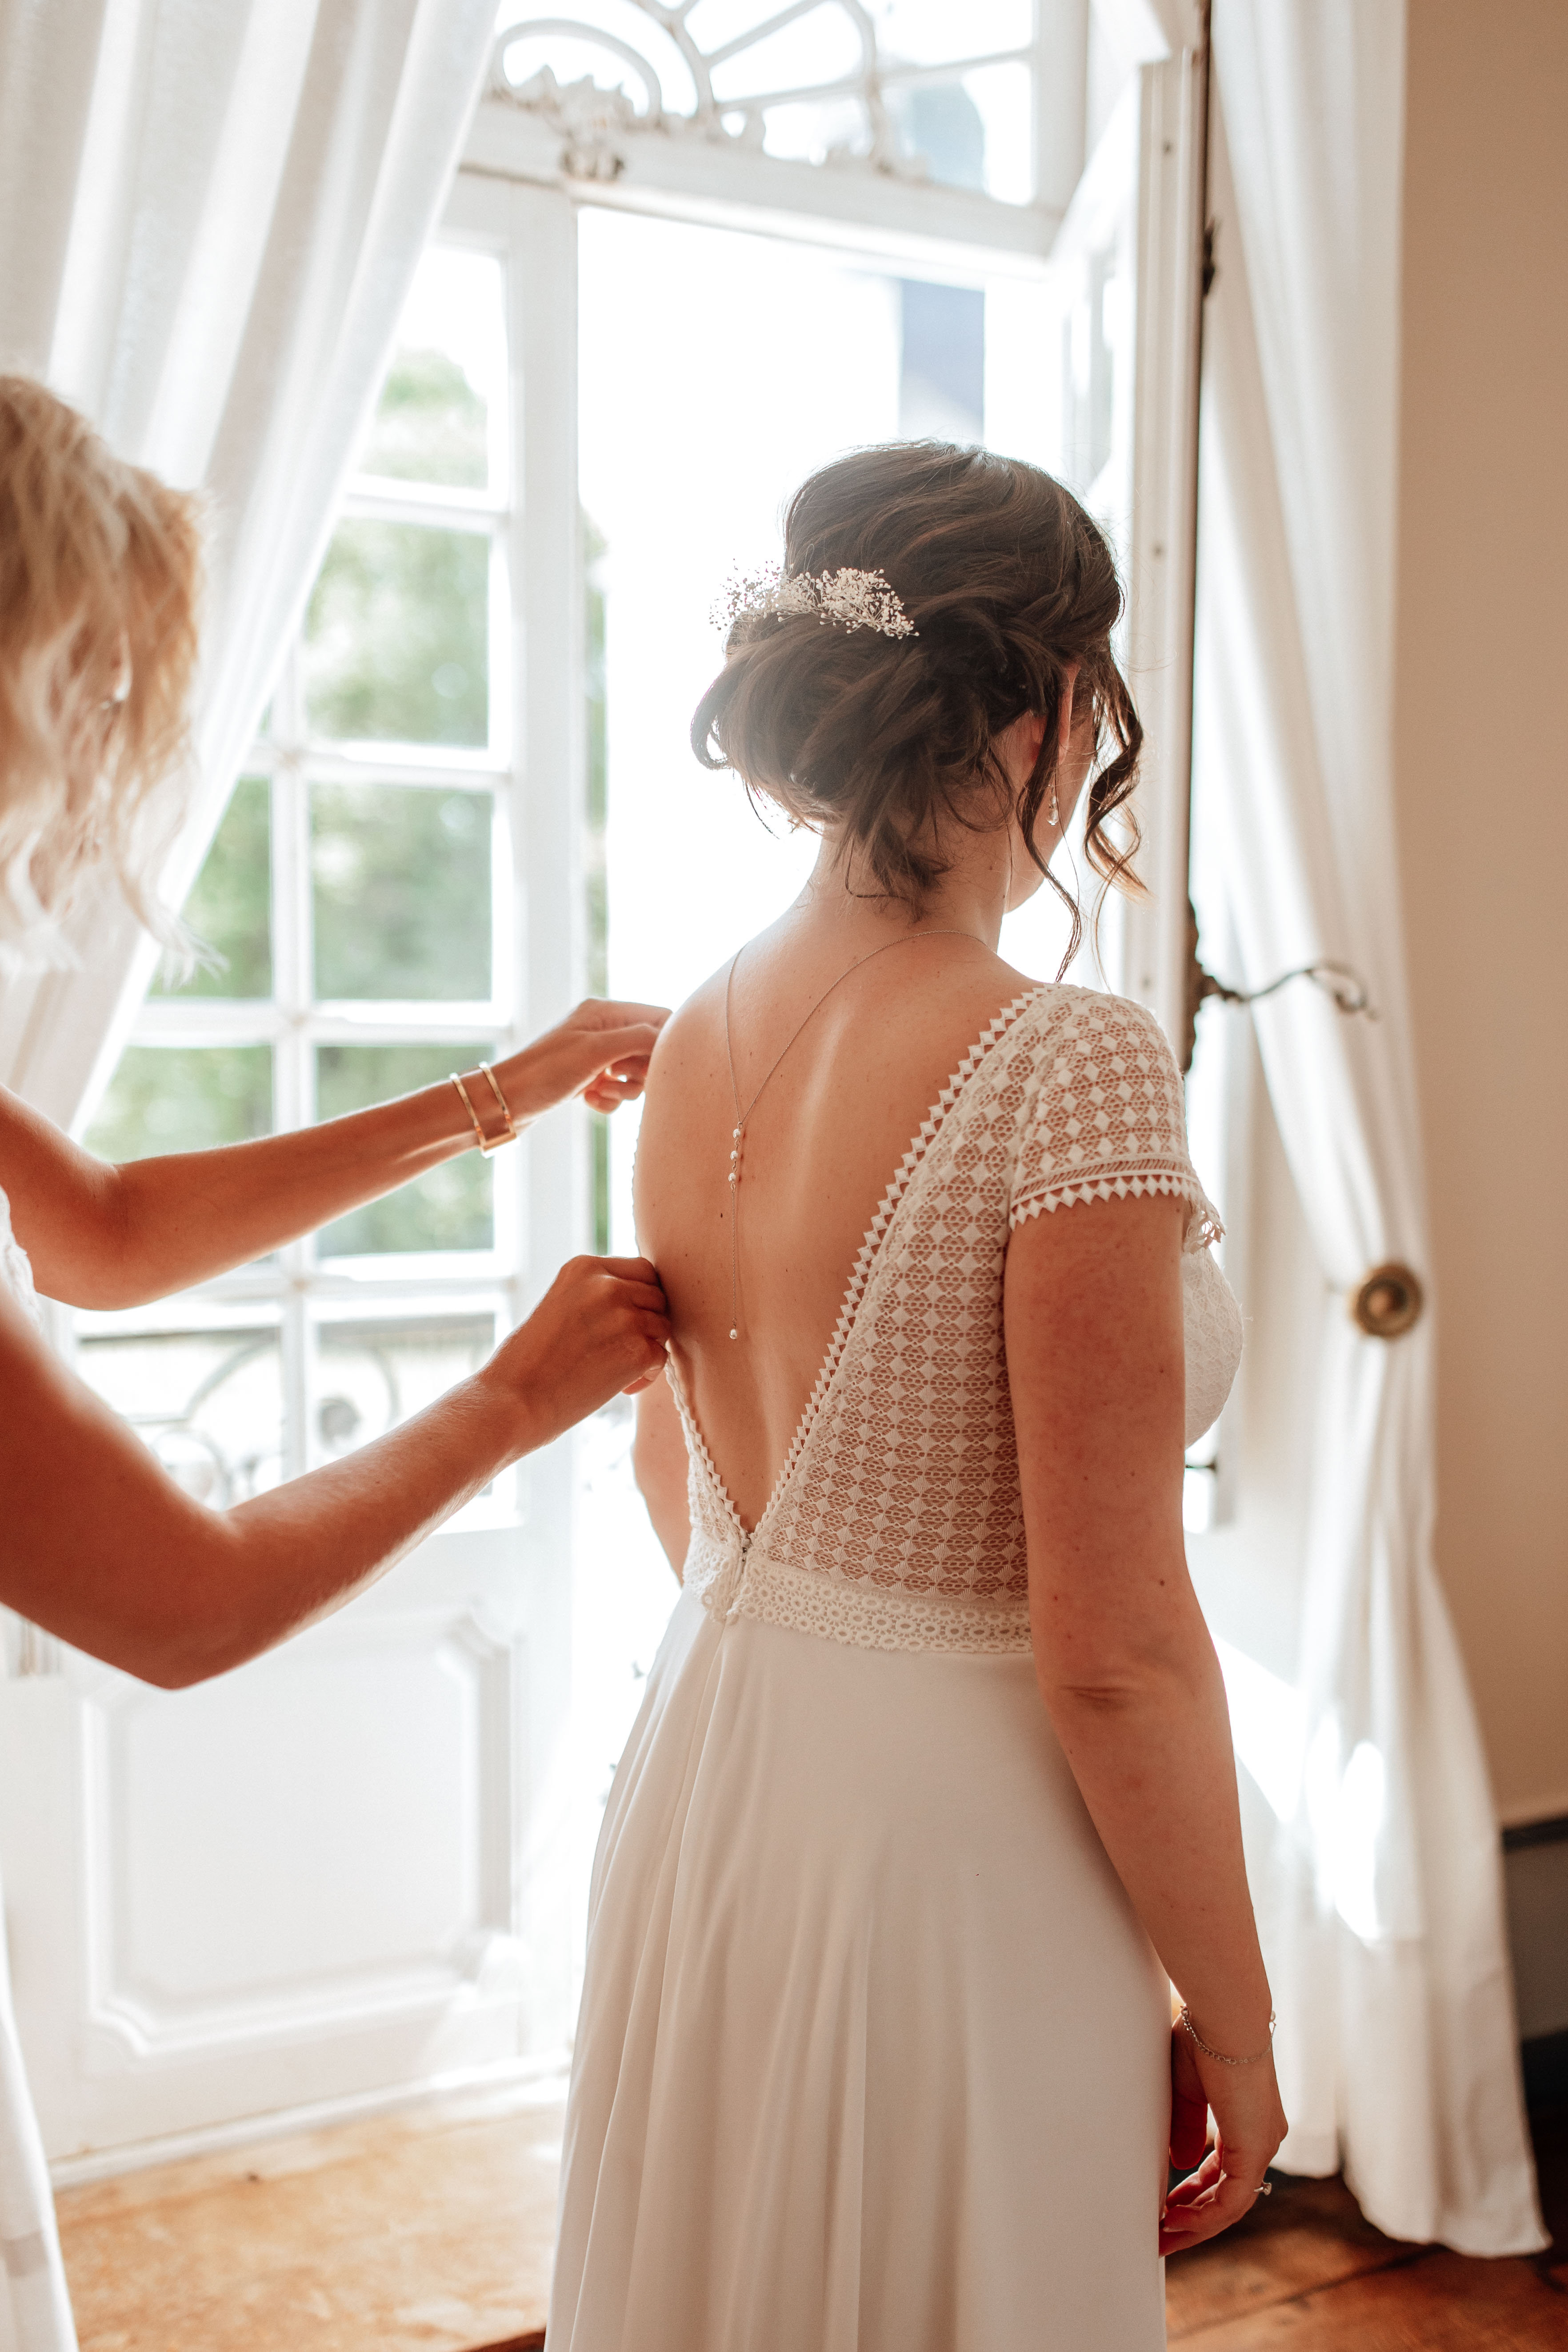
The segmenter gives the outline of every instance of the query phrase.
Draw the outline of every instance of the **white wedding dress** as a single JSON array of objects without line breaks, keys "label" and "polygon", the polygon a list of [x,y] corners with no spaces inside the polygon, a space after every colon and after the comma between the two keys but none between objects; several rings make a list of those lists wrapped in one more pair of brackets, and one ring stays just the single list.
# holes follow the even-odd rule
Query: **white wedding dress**
[{"label": "white wedding dress", "polygon": [[[0,1895],[0,2352],[78,2352],[45,2155],[17,2037],[4,1936],[4,1898]],[[36,1325],[40,1321],[29,1262],[14,1236],[7,1197],[0,1190],[0,1286]]]},{"label": "white wedding dress", "polygon": [[1037,1693],[1029,1645],[1026,1558],[1002,1326],[1003,1265],[1011,1228],[1086,1199],[1167,1192],[1189,1203],[1184,1261],[1189,1442],[1216,1416],[1240,1357],[1240,1314],[1207,1245],[1218,1228],[1187,1159],[1180,1076],[1153,1018],[1121,1000],[1063,986],[1036,989],[998,1015],[931,1108],[868,1233],[823,1369],[773,1494],[755,1530],[744,1529],[684,1401],[692,1530],[682,1590],[611,1792],[595,1869],[587,1965],[567,2120],[549,2352],[1152,2352],[1165,2341],[1157,2227],[1168,2131],[1168,1985],[1088,1815]]}]

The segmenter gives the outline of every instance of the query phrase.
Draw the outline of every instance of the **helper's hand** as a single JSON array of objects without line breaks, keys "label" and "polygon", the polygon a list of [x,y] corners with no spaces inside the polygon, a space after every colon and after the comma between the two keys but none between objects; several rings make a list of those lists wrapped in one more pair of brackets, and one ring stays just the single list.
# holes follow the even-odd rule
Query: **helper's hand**
[{"label": "helper's hand", "polygon": [[567,1262],[529,1319],[505,1340],[478,1378],[488,1389],[501,1388],[519,1414],[519,1455],[548,1443],[621,1391],[637,1394],[662,1370],[670,1328],[667,1304],[654,1267],[645,1259],[580,1257]]},{"label": "helper's hand", "polygon": [[[1198,2169],[1169,2192],[1162,2220],[1159,2250],[1163,2256],[1183,2251],[1221,2232],[1250,2210],[1263,2186],[1266,2171],[1288,2127],[1271,2054],[1256,2064],[1237,2067],[1217,2063],[1198,2051],[1179,2023],[1173,2027],[1171,2159],[1176,2168],[1196,2165]],[[1217,2142],[1205,2152],[1207,2114],[1212,2109],[1217,2128]]]},{"label": "helper's hand", "polygon": [[515,1119],[521,1123],[579,1094],[592,1109],[608,1111],[642,1093],[652,1049],[669,1012],[664,1007],[592,998],[519,1053],[496,1065],[496,1076]]}]

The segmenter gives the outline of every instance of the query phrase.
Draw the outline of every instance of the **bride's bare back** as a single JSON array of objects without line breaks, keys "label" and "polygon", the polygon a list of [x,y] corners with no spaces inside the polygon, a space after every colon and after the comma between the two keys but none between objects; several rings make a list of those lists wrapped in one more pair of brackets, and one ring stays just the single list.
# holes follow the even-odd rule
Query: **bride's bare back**
[{"label": "bride's bare back", "polygon": [[[726,968],[706,982],[667,1025],[650,1069],[635,1183],[638,1243],[658,1267],[671,1310],[678,1367],[700,1430],[745,1526],[756,1526],[782,1469],[828,1349],[859,1248],[898,1168],[942,1089],[995,1013],[1033,984],[966,931],[943,936],[929,916],[911,938],[902,919],[871,908],[855,924],[799,908],[742,950],[730,998],[735,1076],[742,1108],[763,1087],[746,1121],[740,1187],[728,1183],[736,1109],[725,1041]],[[739,1339],[731,1340],[731,1200],[739,1199]],[[834,987],[847,965],[872,958]]]}]

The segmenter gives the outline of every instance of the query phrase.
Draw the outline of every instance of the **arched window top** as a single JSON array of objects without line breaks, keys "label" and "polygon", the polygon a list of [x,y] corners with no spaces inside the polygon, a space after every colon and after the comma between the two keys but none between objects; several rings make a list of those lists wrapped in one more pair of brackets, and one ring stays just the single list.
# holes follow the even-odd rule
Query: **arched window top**
[{"label": "arched window top", "polygon": [[632,149],[647,141],[698,141],[710,148],[964,189],[1017,206],[1037,202],[1039,182],[1041,45],[1033,0],[576,0],[559,15],[502,11],[490,92],[531,113],[563,140],[562,168],[575,178],[616,178]]}]

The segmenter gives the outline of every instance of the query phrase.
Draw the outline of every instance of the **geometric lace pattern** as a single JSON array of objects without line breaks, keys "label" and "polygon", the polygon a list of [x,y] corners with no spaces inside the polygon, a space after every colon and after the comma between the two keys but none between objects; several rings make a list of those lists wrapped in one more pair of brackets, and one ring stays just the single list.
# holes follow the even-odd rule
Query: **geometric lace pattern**
[{"label": "geometric lace pattern", "polygon": [[692,1540],[685,1580],[721,1619],[739,1615],[879,1649],[1026,1650],[1027,1568],[1016,1438],[1003,1341],[1003,1280],[1010,1231],[1023,1219],[1087,1200],[1165,1192],[1188,1202],[1183,1275],[1187,1347],[1188,1443],[1218,1413],[1240,1356],[1240,1312],[1207,1245],[1220,1228],[1187,1157],[1181,1079],[1159,1026],[1142,1007],[1096,992],[1060,985],[1034,989],[1002,1010],[959,1066],[914,1137],[864,1238],[826,1355],[776,1484],[755,1530],[746,1531],[704,1443],[671,1360],[670,1379],[688,1439]]}]

